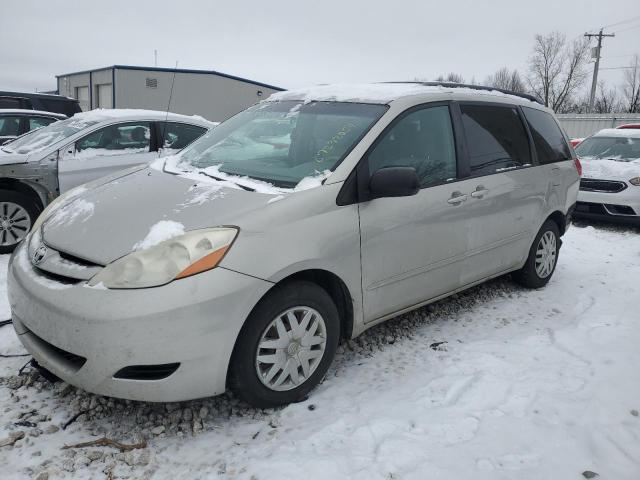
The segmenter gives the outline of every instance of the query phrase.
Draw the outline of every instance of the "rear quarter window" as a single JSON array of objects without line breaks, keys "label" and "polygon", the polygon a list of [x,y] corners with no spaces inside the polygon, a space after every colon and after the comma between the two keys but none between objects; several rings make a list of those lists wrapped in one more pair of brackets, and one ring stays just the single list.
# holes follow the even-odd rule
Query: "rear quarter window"
[{"label": "rear quarter window", "polygon": [[566,160],[571,158],[571,152],[563,134],[558,125],[552,116],[546,112],[528,107],[523,107],[522,109],[530,128],[534,143],[535,150],[540,164],[546,164]]}]

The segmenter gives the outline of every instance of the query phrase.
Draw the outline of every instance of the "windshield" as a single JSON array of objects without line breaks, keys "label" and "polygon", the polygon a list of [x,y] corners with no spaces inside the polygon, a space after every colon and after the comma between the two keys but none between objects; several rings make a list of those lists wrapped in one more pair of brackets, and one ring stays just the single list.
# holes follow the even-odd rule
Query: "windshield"
[{"label": "windshield", "polygon": [[16,139],[10,143],[1,148],[6,152],[11,153],[28,154],[45,148],[57,142],[69,137],[82,130],[99,122],[95,120],[85,121],[71,118],[62,121],[56,122],[42,128],[35,130]]},{"label": "windshield", "polygon": [[283,188],[293,188],[304,178],[317,176],[336,167],[368,130],[384,113],[386,106],[354,103],[326,102],[307,103],[290,101],[261,103],[244,111],[221,124],[180,153],[179,168],[208,170],[230,175],[251,177]]},{"label": "windshield", "polygon": [[640,158],[640,138],[618,137],[591,137],[586,139],[576,147],[576,154],[581,158],[607,159],[621,161],[632,161]]}]

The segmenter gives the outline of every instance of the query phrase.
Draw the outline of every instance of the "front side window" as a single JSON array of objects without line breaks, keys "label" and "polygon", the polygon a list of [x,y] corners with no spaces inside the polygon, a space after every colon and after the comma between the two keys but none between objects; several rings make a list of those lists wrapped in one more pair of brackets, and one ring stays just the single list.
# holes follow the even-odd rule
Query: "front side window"
[{"label": "front side window", "polygon": [[261,103],[242,112],[219,125],[189,146],[181,153],[177,167],[184,170],[189,169],[207,170],[265,181],[278,187],[293,188],[304,178],[317,176],[335,168],[386,110],[387,106],[344,102],[319,102],[283,101]]},{"label": "front side window", "polygon": [[163,148],[171,150],[181,150],[205,133],[207,129],[199,126],[174,122],[160,122],[160,128],[163,133],[164,141]]},{"label": "front side window", "polygon": [[0,137],[15,136],[19,135],[20,125],[20,117],[16,116],[0,116]]},{"label": "front side window", "polygon": [[48,125],[58,120],[50,117],[29,117],[29,131],[37,129]]},{"label": "front side window", "polygon": [[414,111],[404,116],[388,130],[383,135],[368,156],[369,170],[371,175],[382,167],[413,167],[416,171],[422,187],[437,184],[456,179],[456,155],[454,138],[448,106],[433,106]]},{"label": "front side window", "polygon": [[126,123],[110,125],[94,132],[81,139],[76,142],[76,152],[81,155],[83,154],[92,155],[112,155],[149,152],[150,148],[150,122],[129,122]]},{"label": "front side window", "polygon": [[29,154],[43,149],[53,145],[99,122],[98,121],[72,118],[53,123],[47,126],[28,133],[13,141],[8,145],[1,147],[4,151],[11,153]]},{"label": "front side window", "polygon": [[527,133],[516,108],[508,106],[478,105],[461,105],[462,120],[465,133],[472,177],[491,174],[514,168],[531,164],[531,158]]},{"label": "front side window", "polygon": [[523,111],[530,128],[533,138],[535,148],[539,163],[544,164],[571,159],[571,153],[568,145],[559,127],[551,115],[543,111],[527,107],[523,107]]}]

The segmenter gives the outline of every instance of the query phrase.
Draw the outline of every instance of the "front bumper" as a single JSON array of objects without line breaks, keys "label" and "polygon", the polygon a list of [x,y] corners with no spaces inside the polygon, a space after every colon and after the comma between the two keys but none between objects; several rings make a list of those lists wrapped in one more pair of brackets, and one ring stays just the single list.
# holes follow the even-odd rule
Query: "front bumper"
[{"label": "front bumper", "polygon": [[[149,401],[179,401],[216,395],[225,392],[227,371],[234,344],[243,323],[253,307],[273,284],[269,282],[219,267],[204,273],[176,281],[162,287],[132,290],[113,290],[87,287],[85,282],[68,285],[48,278],[30,264],[24,241],[15,251],[9,266],[8,293],[15,330],[24,346],[40,364],[70,384],[94,393],[126,399]],[[115,373],[129,366],[164,365],[179,362],[179,367],[165,379],[149,380],[113,378]]]},{"label": "front bumper", "polygon": [[578,196],[578,202],[572,216],[578,218],[584,218],[629,224],[640,225],[640,187],[634,186],[628,186],[625,190],[615,193],[583,191],[579,191]]}]

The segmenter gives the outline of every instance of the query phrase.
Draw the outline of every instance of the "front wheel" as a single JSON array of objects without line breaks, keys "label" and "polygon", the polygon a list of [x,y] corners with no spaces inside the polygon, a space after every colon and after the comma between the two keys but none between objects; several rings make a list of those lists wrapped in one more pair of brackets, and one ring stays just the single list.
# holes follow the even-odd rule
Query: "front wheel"
[{"label": "front wheel", "polygon": [[537,235],[530,249],[527,260],[523,268],[517,271],[512,273],[512,277],[515,281],[524,286],[530,288],[540,288],[546,285],[549,281],[556,268],[559,251],[561,243],[559,229],[556,223],[551,220],[547,220],[543,225]]},{"label": "front wheel", "polygon": [[339,340],[340,322],[337,308],[328,293],[316,284],[304,281],[297,281],[278,287],[261,300],[249,317],[238,338],[231,360],[229,382],[232,390],[241,398],[254,406],[265,408],[283,405],[301,400],[322,380],[334,357]]},{"label": "front wheel", "polygon": [[39,209],[35,202],[27,196],[19,192],[8,190],[0,190],[0,254],[10,253],[14,250],[18,243],[24,239],[29,232],[39,213]]}]

